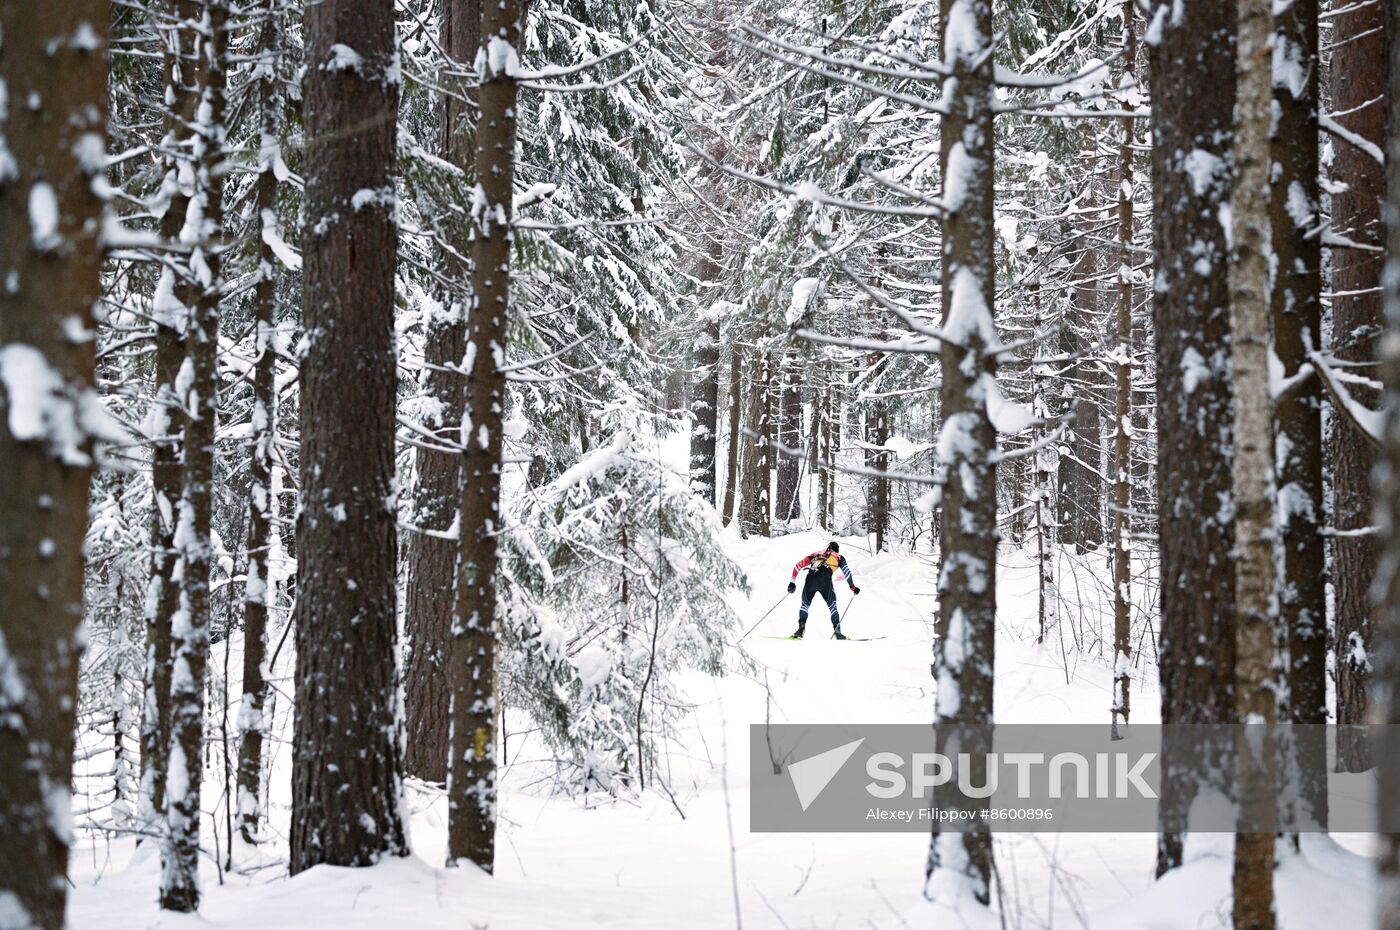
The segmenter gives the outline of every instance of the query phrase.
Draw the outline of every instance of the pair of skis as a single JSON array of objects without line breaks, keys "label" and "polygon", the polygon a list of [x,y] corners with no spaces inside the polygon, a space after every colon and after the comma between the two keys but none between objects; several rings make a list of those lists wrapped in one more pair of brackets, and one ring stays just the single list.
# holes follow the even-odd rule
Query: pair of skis
[{"label": "pair of skis", "polygon": [[[847,636],[844,641],[861,642],[880,640],[886,638],[885,636],[863,637],[855,637]],[[761,638],[766,638],[778,640],[800,641],[805,638],[791,635],[786,636],[778,635],[766,635]]]}]

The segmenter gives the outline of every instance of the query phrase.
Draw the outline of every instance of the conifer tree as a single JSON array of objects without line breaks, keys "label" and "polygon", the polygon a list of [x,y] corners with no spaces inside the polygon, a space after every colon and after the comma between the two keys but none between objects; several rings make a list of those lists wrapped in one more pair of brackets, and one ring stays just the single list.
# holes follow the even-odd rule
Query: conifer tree
[{"label": "conifer tree", "polygon": [[301,363],[301,502],[297,536],[296,676],[291,868],[294,874],[321,863],[361,867],[407,851],[400,815],[400,755],[397,718],[396,631],[397,496],[394,463],[396,372],[393,317],[398,204],[394,178],[400,69],[391,0],[324,0],[305,9],[307,63],[303,82],[305,127],[307,134],[303,308],[306,337]]},{"label": "conifer tree", "polygon": [[[0,825],[0,908],[8,925],[54,930],[64,928],[70,846],[74,839],[70,797],[83,611],[84,536],[97,440],[117,438],[94,391],[94,343],[73,333],[91,333],[99,294],[101,200],[97,193],[105,161],[108,11],[105,3],[0,4],[0,81],[10,101],[0,125],[0,222],[8,233],[0,238],[0,265],[12,286],[0,290],[0,470],[6,484],[0,515],[0,724]],[[26,99],[38,106],[15,106]]]}]

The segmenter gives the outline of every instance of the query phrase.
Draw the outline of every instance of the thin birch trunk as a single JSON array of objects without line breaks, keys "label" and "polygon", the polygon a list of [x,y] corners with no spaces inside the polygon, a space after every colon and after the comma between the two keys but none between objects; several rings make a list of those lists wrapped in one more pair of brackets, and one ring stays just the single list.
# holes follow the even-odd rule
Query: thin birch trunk
[{"label": "thin birch trunk", "polygon": [[1277,681],[1274,674],[1277,613],[1273,519],[1274,495],[1272,405],[1269,392],[1270,337],[1270,130],[1272,101],[1270,0],[1238,0],[1238,32],[1233,185],[1231,201],[1232,245],[1229,280],[1230,292],[1231,353],[1235,391],[1233,486],[1235,507],[1236,713],[1248,732],[1238,745],[1239,828],[1235,837],[1233,879],[1233,925],[1236,930],[1272,930],[1275,924],[1273,885],[1277,787],[1276,750],[1272,727],[1276,720]]}]

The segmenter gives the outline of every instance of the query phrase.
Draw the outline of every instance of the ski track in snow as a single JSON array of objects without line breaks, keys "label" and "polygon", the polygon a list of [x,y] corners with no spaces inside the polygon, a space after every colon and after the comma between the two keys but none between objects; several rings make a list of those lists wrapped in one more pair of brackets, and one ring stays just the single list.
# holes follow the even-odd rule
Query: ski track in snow
[{"label": "ski track in snow", "polygon": [[[446,813],[441,794],[410,785],[407,799],[414,856],[363,869],[320,867],[287,879],[280,840],[267,851],[240,850],[241,863],[265,866],[219,880],[213,861],[202,862],[205,899],[200,918],[161,913],[155,907],[160,861],[154,845],[84,837],[74,855],[70,917],[73,930],[119,930],[142,927],[337,928],[489,928],[496,930],[723,928],[736,926],[724,795],[727,778],[743,928],[809,928],[1000,927],[999,917],[968,902],[932,904],[921,896],[928,838],[922,834],[753,834],[748,831],[747,727],[768,715],[778,722],[928,722],[932,714],[931,646],[934,575],[929,555],[870,554],[862,537],[841,537],[862,595],[838,589],[845,633],[887,638],[861,644],[831,641],[824,603],[815,602],[804,642],[777,640],[795,627],[799,597],[791,594],[742,644],[759,665],[755,676],[693,677],[686,684],[698,707],[682,745],[672,746],[664,766],[683,819],[663,794],[601,803],[542,795],[538,746],[513,739],[502,790],[502,823],[495,879],[474,871],[435,868],[445,853]],[[1188,847],[1191,862],[1161,882],[1152,882],[1156,837],[1148,834],[996,834],[1008,927],[1183,930],[1229,925],[1229,837]],[[1101,657],[1069,654],[1072,679],[1067,685],[1059,638],[1034,646],[1036,568],[1029,554],[1003,550],[998,576],[999,615],[996,716],[1001,723],[1107,723],[1112,670]],[[1370,925],[1373,893],[1370,863],[1325,838],[1307,837],[1303,856],[1287,859],[1277,873],[1283,930]],[[793,562],[824,544],[827,537],[808,531],[774,539],[727,540],[733,556],[749,573],[753,596],[737,602],[745,629],[784,594]],[[1069,577],[1069,559],[1061,559],[1066,637],[1079,612],[1074,597],[1106,598],[1107,568],[1093,555],[1077,560],[1083,579]],[[271,801],[274,831],[285,828],[289,802],[289,743],[278,744]],[[1133,679],[1133,722],[1155,723],[1158,705],[1155,683]],[[1111,610],[1096,600],[1086,608],[1111,639]],[[277,700],[277,728],[290,740],[286,701]],[[211,782],[203,795],[212,805],[222,786]],[[96,756],[87,766],[110,766],[110,757]],[[217,763],[207,770],[210,780],[222,777]],[[215,842],[206,816],[206,849]],[[216,644],[211,665],[223,663]]]}]

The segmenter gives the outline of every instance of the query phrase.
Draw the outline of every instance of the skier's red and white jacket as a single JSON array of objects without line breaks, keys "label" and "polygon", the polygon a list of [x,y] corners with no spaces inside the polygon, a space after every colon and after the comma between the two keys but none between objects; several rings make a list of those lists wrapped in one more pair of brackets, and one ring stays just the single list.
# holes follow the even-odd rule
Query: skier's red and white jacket
[{"label": "skier's red and white jacket", "polygon": [[795,581],[798,575],[804,568],[814,572],[827,571],[834,573],[838,570],[843,573],[847,583],[853,590],[855,589],[853,574],[844,556],[829,550],[824,550],[807,555],[799,560],[794,567],[790,580]]}]

